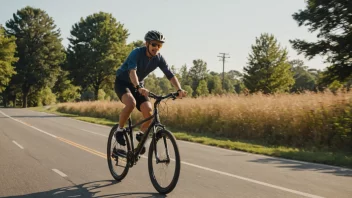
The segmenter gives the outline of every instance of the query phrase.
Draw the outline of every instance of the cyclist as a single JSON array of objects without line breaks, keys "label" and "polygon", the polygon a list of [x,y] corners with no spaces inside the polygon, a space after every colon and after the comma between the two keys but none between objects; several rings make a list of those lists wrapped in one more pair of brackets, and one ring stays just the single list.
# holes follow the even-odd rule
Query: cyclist
[{"label": "cyclist", "polygon": [[[158,31],[153,30],[147,32],[144,38],[146,43],[144,47],[134,48],[120,68],[116,71],[115,90],[116,94],[125,106],[120,114],[119,121],[119,125],[117,128],[116,139],[119,144],[125,146],[126,144],[123,134],[125,124],[134,108],[136,107],[142,114],[145,119],[149,117],[153,114],[152,106],[149,100],[148,95],[149,91],[143,87],[145,77],[159,67],[171,83],[177,90],[179,94],[178,98],[186,97],[186,93],[182,88],[176,76],[171,72],[169,67],[163,56],[158,52],[166,40],[163,34]],[[146,131],[151,122],[151,120],[142,124],[140,134]],[[145,152],[144,148],[141,154]]]}]

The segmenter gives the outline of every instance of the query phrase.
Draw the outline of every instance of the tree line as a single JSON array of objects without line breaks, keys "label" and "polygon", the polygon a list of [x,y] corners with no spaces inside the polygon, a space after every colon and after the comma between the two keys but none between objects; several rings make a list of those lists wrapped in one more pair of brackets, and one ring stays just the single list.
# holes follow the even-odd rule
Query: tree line
[{"label": "tree line", "polygon": [[[113,88],[116,69],[120,66],[132,49],[145,45],[142,40],[126,43],[130,32],[109,13],[101,12],[90,15],[77,21],[70,30],[69,44],[66,49],[62,44],[60,29],[56,27],[54,20],[43,10],[27,6],[17,11],[4,25],[0,25],[0,101],[5,106],[20,106],[25,107],[51,104],[57,102],[63,102],[87,100],[118,100]],[[351,76],[352,72],[352,7],[350,1],[342,0],[320,1],[308,0],[304,10],[300,10],[292,15],[297,22],[299,26],[308,26],[311,32],[318,31],[318,41],[313,42],[297,39],[290,41],[294,49],[303,54],[308,58],[312,58],[317,55],[324,55],[330,66],[323,71],[309,68],[302,60],[289,60],[287,50],[279,44],[274,35],[267,33],[263,33],[256,38],[249,54],[247,64],[243,67],[244,73],[234,70],[226,72],[223,79],[222,74],[207,70],[207,62],[196,58],[191,66],[183,65],[178,69],[174,66],[170,67],[178,77],[184,89],[193,97],[234,93],[234,94],[262,92],[266,94],[288,92],[321,91],[328,88],[334,91],[342,87],[349,89],[352,80]],[[145,81],[145,86],[150,90],[158,94],[165,94],[172,90],[172,86],[165,77],[157,77],[152,73]]]}]

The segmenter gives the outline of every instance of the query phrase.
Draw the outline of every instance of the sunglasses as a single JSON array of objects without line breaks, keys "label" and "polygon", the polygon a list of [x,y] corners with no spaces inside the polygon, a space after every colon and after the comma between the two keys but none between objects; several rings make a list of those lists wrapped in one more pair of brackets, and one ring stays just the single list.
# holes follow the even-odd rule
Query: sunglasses
[{"label": "sunglasses", "polygon": [[157,47],[157,45],[159,49],[160,48],[162,47],[162,44],[156,43],[151,43],[153,42],[149,43],[153,46],[151,47]]}]

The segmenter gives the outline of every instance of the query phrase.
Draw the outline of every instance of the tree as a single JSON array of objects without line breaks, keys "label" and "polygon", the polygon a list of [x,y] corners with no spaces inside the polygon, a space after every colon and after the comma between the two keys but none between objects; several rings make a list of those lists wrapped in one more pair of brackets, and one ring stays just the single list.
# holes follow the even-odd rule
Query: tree
[{"label": "tree", "polygon": [[182,87],[186,85],[191,85],[192,81],[191,83],[192,79],[191,81],[188,70],[186,65],[183,65],[181,68],[179,73],[181,78],[180,82]]},{"label": "tree", "polygon": [[225,75],[224,84],[224,91],[226,91],[228,93],[234,93],[235,91],[235,82],[236,84],[235,80],[231,80],[228,76],[229,75]]},{"label": "tree", "polygon": [[234,85],[234,87],[235,93],[239,94],[243,93],[243,91],[247,89],[242,81],[238,82],[240,83]]},{"label": "tree", "polygon": [[37,93],[36,96],[37,97],[35,101],[33,101],[37,103],[37,106],[48,105],[54,104],[56,101],[56,96],[49,87],[45,87]]},{"label": "tree", "polygon": [[106,93],[105,93],[103,89],[99,89],[98,92],[98,100],[104,100],[105,98]]},{"label": "tree", "polygon": [[226,74],[228,75],[230,79],[239,80],[243,77],[243,74],[240,72],[236,70],[231,70]]},{"label": "tree", "polygon": [[292,88],[291,91],[294,92],[304,91],[305,90],[314,91],[317,83],[317,81],[316,77],[310,73],[307,66],[304,66],[304,62],[301,60],[291,60],[290,63],[292,67],[292,70],[294,74],[295,83]]},{"label": "tree", "polygon": [[222,92],[222,84],[220,76],[217,74],[213,75],[209,74],[207,82],[207,86],[208,88],[210,93],[213,94],[222,94],[223,90]]},{"label": "tree", "polygon": [[80,98],[80,94],[79,92],[81,88],[78,86],[74,86],[71,81],[71,80],[68,79],[69,75],[69,73],[68,71],[60,70],[60,77],[56,82],[54,88],[53,86],[53,91],[55,94],[59,102],[72,102]]},{"label": "tree", "polygon": [[23,102],[23,107],[27,107],[27,99],[32,87],[41,90],[47,87],[51,88],[53,87],[59,72],[60,64],[64,61],[65,57],[64,49],[61,43],[60,34],[60,30],[56,28],[54,21],[45,11],[27,6],[13,14],[13,19],[10,19],[6,24],[7,29],[6,30],[8,34],[17,38],[16,42],[17,48],[16,56],[19,57],[19,61],[15,65],[15,71],[17,72],[14,83],[22,87]]},{"label": "tree", "polygon": [[319,54],[327,56],[327,62],[332,64],[325,73],[325,79],[331,83],[335,80],[343,81],[352,74],[352,44],[352,19],[351,15],[352,11],[352,2],[349,0],[307,0],[306,8],[293,14],[293,18],[297,21],[299,26],[309,26],[309,31],[314,32],[318,31],[318,41],[314,42],[309,42],[297,39],[290,41],[298,52],[303,54],[310,59]]},{"label": "tree", "polygon": [[70,43],[68,49],[68,69],[71,73],[74,83],[81,86],[84,91],[87,90],[89,85],[91,85],[94,91],[95,99],[98,100],[98,91],[104,86],[113,87],[113,80],[115,76],[116,69],[120,66],[122,62],[125,58],[130,47],[126,46],[126,40],[128,36],[128,31],[110,14],[102,12],[101,12],[90,15],[85,19],[81,18],[80,22],[73,25],[71,32],[71,38],[69,38]]},{"label": "tree", "polygon": [[158,82],[159,82],[159,86],[161,89],[163,94],[167,94],[172,90],[172,86],[170,82],[167,78],[163,77],[164,78],[160,78]]},{"label": "tree", "polygon": [[17,39],[13,36],[9,37],[5,35],[5,30],[0,24],[0,93],[3,92],[8,85],[11,79],[12,75],[16,74],[16,73],[14,69],[13,64],[18,61],[18,60],[19,59],[14,56],[16,51],[16,45],[15,40]]},{"label": "tree", "polygon": [[144,84],[144,86],[150,91],[156,94],[162,94],[162,91],[159,85],[159,80],[154,73],[150,73],[152,74],[149,74],[147,78],[144,81],[145,86]]},{"label": "tree", "polygon": [[206,78],[208,72],[207,67],[207,63],[200,59],[196,59],[198,60],[193,60],[193,67],[190,68],[189,74],[191,78],[197,80],[201,80]]},{"label": "tree", "polygon": [[139,47],[141,47],[145,46],[145,45],[144,41],[140,40],[136,40],[138,41],[135,41],[130,44],[132,47],[132,49]]},{"label": "tree", "polygon": [[247,66],[243,67],[245,72],[244,79],[245,86],[252,92],[262,91],[266,94],[271,93],[288,91],[294,83],[293,75],[291,71],[290,72],[291,66],[287,60],[287,53],[286,49],[282,49],[273,35],[271,35],[264,33],[266,34],[261,34],[260,38],[256,38],[256,44],[252,46],[252,52],[249,56]]},{"label": "tree", "polygon": [[118,101],[119,99],[117,95],[113,89],[108,89],[110,90],[105,90],[106,95],[105,96],[105,100],[110,101]]},{"label": "tree", "polygon": [[198,60],[193,60],[193,66],[190,68],[189,73],[188,75],[192,82],[191,86],[193,90],[196,90],[199,84],[199,82],[207,77],[208,70],[207,69],[207,63],[200,59],[196,59]]},{"label": "tree", "polygon": [[192,96],[193,92],[193,90],[191,86],[187,85],[183,86],[183,88],[187,93],[188,96]]},{"label": "tree", "polygon": [[182,79],[180,73],[176,71],[178,70],[176,68],[173,64],[170,69],[173,74],[182,82]]},{"label": "tree", "polygon": [[244,87],[243,78],[243,74],[240,72],[236,70],[230,70],[229,72],[225,73],[224,90],[226,90],[226,92],[232,93],[236,92],[238,94],[240,93],[245,86]]},{"label": "tree", "polygon": [[197,97],[198,96],[205,96],[209,95],[209,91],[207,86],[207,82],[204,80],[200,80],[199,84],[196,90]]},{"label": "tree", "polygon": [[[17,104],[18,96],[19,97],[23,98],[22,90],[21,86],[19,82],[20,80],[18,77],[18,75],[13,75],[11,79],[3,92],[2,91],[3,107],[4,105],[6,108],[11,101],[14,106],[18,105]],[[22,100],[19,100],[18,102],[22,102]],[[23,106],[23,105],[24,104],[20,105]]]},{"label": "tree", "polygon": [[332,82],[328,87],[330,90],[331,91],[334,93],[336,93],[336,91],[337,91],[341,88],[342,88],[343,85],[338,81],[336,80]]}]

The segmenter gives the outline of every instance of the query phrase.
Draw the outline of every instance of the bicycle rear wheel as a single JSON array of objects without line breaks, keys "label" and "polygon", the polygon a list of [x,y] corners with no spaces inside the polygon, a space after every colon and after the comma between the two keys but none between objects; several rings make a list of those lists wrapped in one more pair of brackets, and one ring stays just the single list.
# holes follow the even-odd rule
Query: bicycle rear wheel
[{"label": "bicycle rear wheel", "polygon": [[[180,173],[180,156],[177,144],[175,138],[171,132],[166,130],[161,130],[157,132],[156,137],[151,143],[149,148],[148,159],[148,165],[149,175],[152,183],[154,187],[158,192],[162,194],[166,194],[172,191],[175,187],[178,181]],[[160,162],[157,162],[157,158],[159,158]]]},{"label": "bicycle rear wheel", "polygon": [[[128,137],[126,133],[124,133],[124,137],[126,141],[126,146],[121,145],[116,141],[115,134],[117,126],[116,124],[111,130],[108,138],[107,149],[107,160],[109,169],[111,174],[115,180],[120,181],[126,176],[129,170],[129,163],[130,165],[129,159],[127,156],[127,154],[130,149],[130,144],[128,140]],[[124,150],[126,154],[126,155],[121,154]]]}]

